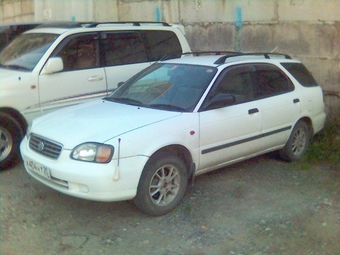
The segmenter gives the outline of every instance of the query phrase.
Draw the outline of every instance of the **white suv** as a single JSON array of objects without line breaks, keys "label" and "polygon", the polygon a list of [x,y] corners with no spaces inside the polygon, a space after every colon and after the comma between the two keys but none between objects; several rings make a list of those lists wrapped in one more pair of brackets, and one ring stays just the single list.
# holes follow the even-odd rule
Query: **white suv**
[{"label": "white suv", "polygon": [[140,71],[152,63],[161,59],[180,57],[183,52],[189,52],[190,48],[184,35],[183,26],[164,23],[141,22],[121,23],[96,23],[82,24],[78,23],[60,24],[47,24],[22,34],[1,52],[0,61],[0,170],[11,166],[18,153],[18,145],[24,134],[28,123],[37,116],[59,108],[79,103],[97,97],[103,97],[116,88],[118,83],[123,81]]},{"label": "white suv", "polygon": [[322,90],[307,70],[300,62],[286,55],[229,53],[222,56],[210,56],[186,57],[156,63],[133,77],[108,97],[55,112],[35,120],[21,144],[21,152],[27,172],[42,183],[63,193],[81,198],[102,201],[113,201],[134,199],[135,203],[143,212],[153,215],[161,215],[173,209],[183,198],[189,178],[258,155],[272,151],[278,150],[283,159],[290,161],[299,159],[303,156],[313,135],[323,128],[326,116],[324,109]]}]

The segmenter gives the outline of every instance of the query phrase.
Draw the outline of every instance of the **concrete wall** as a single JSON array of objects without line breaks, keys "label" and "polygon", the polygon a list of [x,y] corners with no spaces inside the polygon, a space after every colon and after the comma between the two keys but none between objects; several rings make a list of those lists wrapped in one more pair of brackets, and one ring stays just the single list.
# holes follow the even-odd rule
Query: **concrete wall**
[{"label": "concrete wall", "polygon": [[0,6],[0,19],[1,23],[22,22],[30,22],[34,20],[34,5],[32,0],[22,0],[18,1],[4,0],[0,0],[1,5]]},{"label": "concrete wall", "polygon": [[163,21],[171,23],[180,23],[185,26],[187,38],[193,50],[211,50],[272,51],[286,53],[301,60],[312,72],[314,76],[329,96],[325,100],[330,107],[339,109],[340,101],[340,0],[142,0],[0,0],[0,18],[2,22],[25,21],[63,20],[74,21]]}]

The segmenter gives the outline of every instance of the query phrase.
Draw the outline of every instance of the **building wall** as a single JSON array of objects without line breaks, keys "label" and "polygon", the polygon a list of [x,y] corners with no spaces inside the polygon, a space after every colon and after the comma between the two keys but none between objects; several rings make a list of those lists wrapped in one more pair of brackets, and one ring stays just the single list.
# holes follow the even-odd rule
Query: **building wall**
[{"label": "building wall", "polygon": [[219,50],[277,52],[286,53],[301,60],[312,72],[314,76],[328,95],[326,101],[329,106],[334,108],[340,105],[340,78],[340,0],[0,0],[0,19],[3,23],[29,21],[52,21],[56,20],[79,21],[162,21],[172,23],[180,23],[185,26],[187,38],[193,50]]},{"label": "building wall", "polygon": [[32,0],[22,0],[18,1],[12,0],[0,0],[0,19],[1,23],[25,22],[29,22],[34,20],[34,5]]}]

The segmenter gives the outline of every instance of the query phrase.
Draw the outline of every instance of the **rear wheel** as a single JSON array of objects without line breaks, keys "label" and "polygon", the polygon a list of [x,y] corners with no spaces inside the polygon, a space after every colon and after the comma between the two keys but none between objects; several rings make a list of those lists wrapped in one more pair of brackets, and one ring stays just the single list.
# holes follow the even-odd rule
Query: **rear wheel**
[{"label": "rear wheel", "polygon": [[182,160],[177,157],[167,153],[162,153],[150,159],[145,166],[141,176],[137,191],[137,194],[133,201],[139,209],[145,213],[154,216],[159,216],[167,213],[174,209],[181,201],[185,193],[188,180],[186,168]]},{"label": "rear wheel", "polygon": [[11,117],[7,115],[0,113],[0,170],[3,170],[15,165],[19,157],[19,144],[22,138],[22,131],[17,121]]},{"label": "rear wheel", "polygon": [[303,157],[308,147],[310,140],[310,135],[311,137],[309,126],[305,122],[301,121],[299,121],[295,126],[293,129],[291,134],[284,148],[281,150],[279,152],[281,158],[287,161],[293,161],[298,160]]}]

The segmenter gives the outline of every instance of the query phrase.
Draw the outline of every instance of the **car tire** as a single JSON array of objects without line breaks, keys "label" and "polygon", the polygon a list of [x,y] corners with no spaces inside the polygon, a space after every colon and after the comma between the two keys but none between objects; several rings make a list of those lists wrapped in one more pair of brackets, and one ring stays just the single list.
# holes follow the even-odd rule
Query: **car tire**
[{"label": "car tire", "polygon": [[135,205],[143,212],[152,216],[158,216],[166,214],[175,208],[182,200],[186,191],[187,183],[188,183],[187,170],[183,161],[174,155],[166,153],[161,153],[149,159],[143,170],[137,190],[137,194],[134,200]]},{"label": "car tire", "polygon": [[301,159],[304,155],[309,145],[311,136],[310,129],[307,123],[303,121],[299,121],[295,126],[292,131],[290,136],[284,148],[279,151],[279,154],[282,159],[289,162],[294,161]]},{"label": "car tire", "polygon": [[17,121],[13,118],[5,114],[0,113],[0,170],[4,170],[13,166],[16,164],[19,157],[19,145],[23,135],[20,126]]}]

